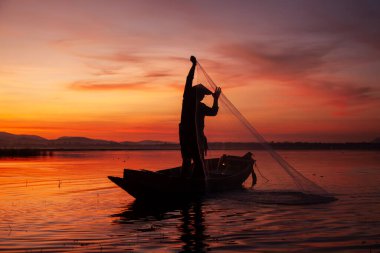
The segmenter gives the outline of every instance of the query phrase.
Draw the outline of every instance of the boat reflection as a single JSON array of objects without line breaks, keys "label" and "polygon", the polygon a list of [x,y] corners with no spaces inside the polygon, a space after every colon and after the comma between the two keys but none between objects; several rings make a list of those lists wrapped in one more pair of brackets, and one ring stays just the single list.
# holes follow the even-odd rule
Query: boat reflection
[{"label": "boat reflection", "polygon": [[[205,242],[209,236],[206,233],[205,216],[202,209],[203,203],[202,199],[199,198],[186,201],[147,203],[145,202],[135,201],[128,206],[126,210],[121,213],[116,214],[111,216],[119,218],[115,222],[119,224],[134,224],[144,222],[148,224],[153,221],[169,220],[170,219],[175,220],[177,224],[178,235],[169,235],[174,239],[181,244],[181,252],[202,252],[207,251],[208,244]],[[142,232],[154,231],[156,226],[152,225],[138,230]]]}]

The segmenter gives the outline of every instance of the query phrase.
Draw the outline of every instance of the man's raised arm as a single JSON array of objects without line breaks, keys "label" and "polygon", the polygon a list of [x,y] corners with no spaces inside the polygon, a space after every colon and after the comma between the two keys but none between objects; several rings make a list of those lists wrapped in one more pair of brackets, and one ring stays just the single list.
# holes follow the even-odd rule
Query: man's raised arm
[{"label": "man's raised arm", "polygon": [[190,60],[193,64],[188,74],[186,81],[185,89],[184,94],[185,96],[185,93],[189,93],[192,87],[192,81],[193,83],[195,69],[197,62],[195,57],[191,55]]}]

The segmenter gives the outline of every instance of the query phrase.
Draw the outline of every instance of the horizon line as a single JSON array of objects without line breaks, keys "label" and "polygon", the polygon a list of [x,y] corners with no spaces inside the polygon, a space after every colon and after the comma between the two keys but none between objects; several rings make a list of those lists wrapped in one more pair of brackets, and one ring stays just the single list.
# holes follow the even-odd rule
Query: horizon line
[{"label": "horizon line", "polygon": [[[112,140],[106,139],[94,138],[83,136],[69,136],[65,135],[55,138],[51,139],[44,137],[40,135],[30,134],[16,134],[4,131],[0,131],[0,134],[3,133],[16,136],[33,136],[42,138],[51,141],[57,140],[63,138],[86,138],[86,139],[102,141],[113,142],[121,144],[124,142],[138,143],[141,142],[158,142],[166,144],[179,144],[179,141],[171,141],[152,139],[144,139],[136,141],[125,140],[121,141]],[[374,140],[366,141],[355,141],[357,142],[349,141],[334,142],[314,141],[292,141],[288,140],[282,141],[265,141],[268,143],[314,143],[333,144],[344,143],[348,144],[355,143],[372,143],[378,141],[380,137],[376,137],[372,139]],[[208,143],[259,143],[263,143],[265,142],[251,141],[212,141]]]}]

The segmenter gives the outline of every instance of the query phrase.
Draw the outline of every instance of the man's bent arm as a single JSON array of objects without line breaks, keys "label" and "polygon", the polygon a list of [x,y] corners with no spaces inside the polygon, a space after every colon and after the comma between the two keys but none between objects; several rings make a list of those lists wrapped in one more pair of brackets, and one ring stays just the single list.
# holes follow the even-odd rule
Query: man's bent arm
[{"label": "man's bent arm", "polygon": [[219,107],[218,106],[218,99],[216,99],[214,98],[213,106],[211,108],[206,105],[202,104],[204,103],[201,104],[203,112],[205,116],[216,116],[218,112]]},{"label": "man's bent arm", "polygon": [[221,90],[218,86],[213,94],[214,99],[213,104],[213,106],[211,108],[207,107],[206,114],[208,116],[216,116],[218,112],[219,106],[218,108],[218,103],[219,97],[221,93]]}]

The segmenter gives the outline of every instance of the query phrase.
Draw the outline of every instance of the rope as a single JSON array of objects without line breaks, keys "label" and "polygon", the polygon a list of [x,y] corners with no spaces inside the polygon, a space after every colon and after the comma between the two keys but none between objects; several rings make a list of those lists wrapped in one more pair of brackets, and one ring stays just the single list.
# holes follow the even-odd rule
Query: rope
[{"label": "rope", "polygon": [[265,183],[269,182],[270,180],[265,177],[262,173],[257,164],[256,162],[255,165],[255,166],[257,170],[261,176],[262,178],[266,180]]}]

